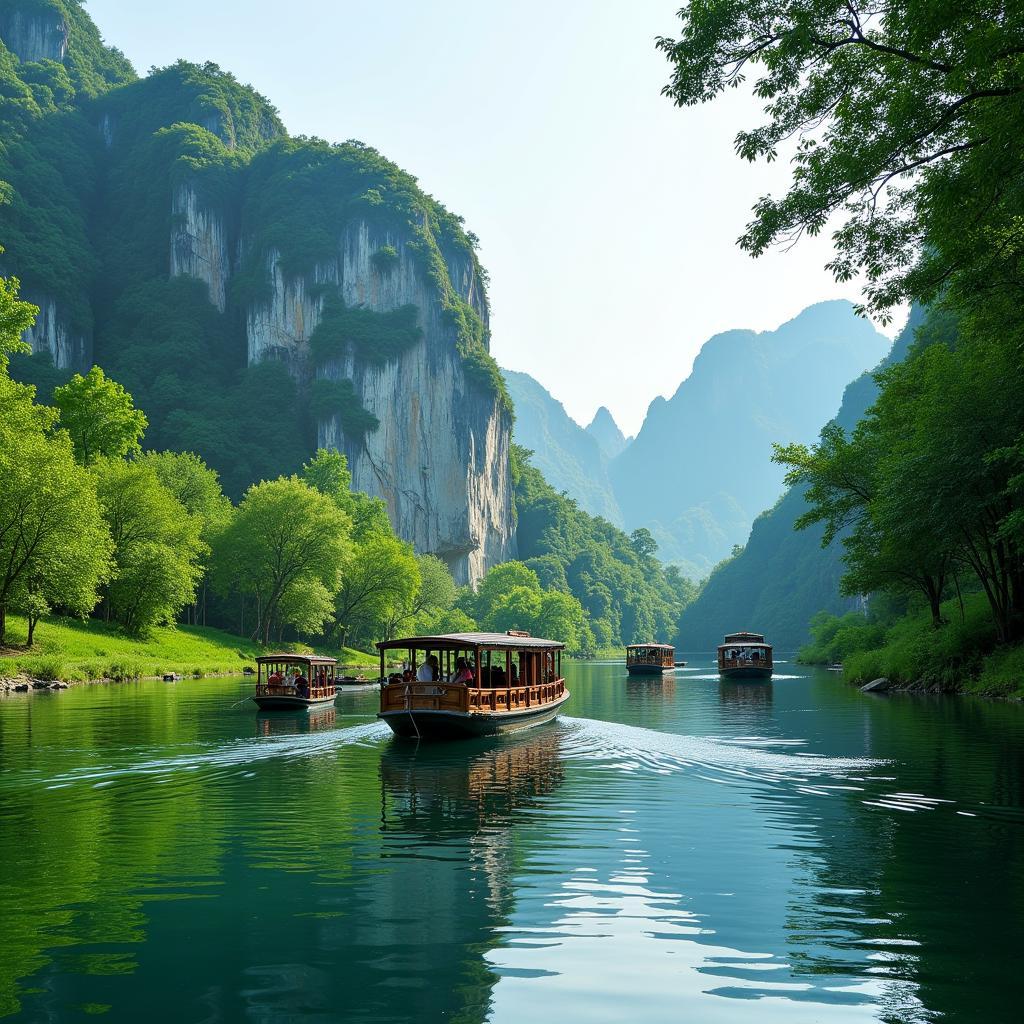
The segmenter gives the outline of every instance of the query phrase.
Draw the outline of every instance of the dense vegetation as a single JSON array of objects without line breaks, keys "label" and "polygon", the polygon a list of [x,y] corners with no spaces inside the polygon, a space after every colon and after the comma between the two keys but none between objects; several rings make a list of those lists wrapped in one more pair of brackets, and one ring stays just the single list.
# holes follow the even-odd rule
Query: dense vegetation
[{"label": "dense vegetation", "polygon": [[[228,494],[237,500],[252,481],[296,472],[315,449],[318,419],[336,415],[354,440],[378,426],[343,379],[320,387],[311,404],[280,366],[247,366],[246,316],[269,295],[271,255],[282,272],[302,279],[312,295],[323,300],[326,313],[314,340],[318,367],[352,347],[360,359],[375,363],[395,358],[421,336],[414,308],[383,315],[345,306],[338,289],[321,271],[338,259],[339,239],[351,223],[367,224],[395,243],[380,244],[371,261],[383,280],[396,269],[400,244],[435,291],[469,379],[508,402],[501,376],[489,354],[486,320],[454,288],[449,267],[467,263],[483,288],[487,281],[461,220],[419,189],[415,179],[371,148],[354,141],[335,146],[317,139],[288,138],[276,110],[264,97],[215,65],[178,62],[138,80],[124,56],[103,45],[97,30],[76,0],[0,0],[0,29],[16,13],[49,13],[69,25],[68,53],[64,61],[22,62],[0,42],[0,201],[0,234],[8,251],[1,269],[17,273],[28,296],[54,302],[61,325],[87,349],[91,340],[95,361],[130,391],[149,417],[148,446],[198,452],[220,474]],[[226,235],[227,251],[240,253],[240,265],[221,268],[230,279],[221,311],[200,282],[182,277],[168,280],[168,249],[177,220],[172,199],[185,187],[194,195],[200,215],[215,215]],[[36,385],[43,400],[68,378],[40,356],[13,359],[11,374]],[[265,414],[274,403],[289,414],[272,420]]]},{"label": "dense vegetation", "polygon": [[[815,446],[781,445],[775,455],[810,504],[797,526],[822,528],[824,544],[842,541],[845,592],[905,601],[907,623],[887,627],[882,658],[854,660],[854,674],[895,663],[900,678],[939,671],[947,682],[978,674],[983,653],[995,646],[999,664],[1015,663],[1024,634],[1024,420],[1019,396],[1024,386],[1021,255],[1024,251],[1024,152],[1019,127],[1024,106],[1024,19],[1016,6],[994,3],[894,5],[883,7],[823,0],[736,4],[711,0],[682,10],[682,37],[660,42],[676,68],[668,92],[679,104],[702,102],[738,83],[751,67],[760,73],[755,89],[766,102],[766,124],[737,138],[738,151],[748,159],[774,158],[786,141],[796,138],[792,187],[783,197],[761,199],[740,244],[755,254],[782,240],[822,229],[833,214],[842,216],[832,268],[840,280],[866,275],[865,306],[884,315],[900,299],[929,304],[930,312],[907,359],[876,374],[877,399],[854,427],[830,423]],[[915,648],[919,611],[932,631],[930,641]],[[934,663],[902,655],[910,649],[929,651]],[[963,610],[959,628],[949,610],[952,597]]]},{"label": "dense vegetation", "polygon": [[[553,489],[529,460],[531,452],[514,446],[513,471],[518,519],[517,539],[522,563],[509,563],[491,570],[475,597],[469,594],[461,605],[484,624],[494,628],[546,629],[554,636],[575,638],[574,651],[621,650],[622,644],[670,637],[681,608],[692,599],[695,588],[674,566],[663,567],[655,557],[656,546],[648,531],[640,529],[629,535],[599,517],[582,512],[575,501]],[[502,580],[500,589],[492,584],[492,577]]]}]

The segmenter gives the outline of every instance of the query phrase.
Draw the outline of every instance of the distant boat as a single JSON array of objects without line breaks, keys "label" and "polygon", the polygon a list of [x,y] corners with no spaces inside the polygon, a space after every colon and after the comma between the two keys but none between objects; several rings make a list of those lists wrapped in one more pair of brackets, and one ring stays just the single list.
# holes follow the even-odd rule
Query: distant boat
[{"label": "distant boat", "polygon": [[732,679],[770,679],[773,671],[773,646],[765,642],[764,635],[746,632],[725,634],[724,643],[717,648],[718,669],[721,676]]},{"label": "distant boat", "polygon": [[832,663],[827,665],[827,670],[833,672],[843,672],[843,665],[840,663]]},{"label": "distant boat", "polygon": [[671,645],[652,643],[634,644],[626,646],[626,663],[628,675],[652,675],[672,671],[675,666],[674,657],[674,649]]},{"label": "distant boat", "polygon": [[282,653],[257,657],[257,677],[256,690],[252,698],[261,711],[303,710],[334,703],[336,695],[335,675],[336,659],[315,655]]}]

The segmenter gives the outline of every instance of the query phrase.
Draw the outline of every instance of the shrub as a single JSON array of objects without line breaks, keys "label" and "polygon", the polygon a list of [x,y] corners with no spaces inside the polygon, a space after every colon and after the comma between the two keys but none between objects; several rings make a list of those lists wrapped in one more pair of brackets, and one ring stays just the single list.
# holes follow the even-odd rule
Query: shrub
[{"label": "shrub", "polygon": [[116,681],[121,681],[134,680],[140,678],[142,674],[142,667],[138,662],[131,660],[124,660],[122,661],[113,661],[106,667],[105,674],[107,678]]},{"label": "shrub", "polygon": [[398,265],[400,258],[397,249],[391,245],[384,245],[375,252],[371,258],[374,266],[380,274],[384,274],[388,273]]},{"label": "shrub", "polygon": [[43,657],[37,659],[25,666],[25,670],[38,679],[48,681],[68,680],[70,672],[69,667],[65,661],[56,657]]}]

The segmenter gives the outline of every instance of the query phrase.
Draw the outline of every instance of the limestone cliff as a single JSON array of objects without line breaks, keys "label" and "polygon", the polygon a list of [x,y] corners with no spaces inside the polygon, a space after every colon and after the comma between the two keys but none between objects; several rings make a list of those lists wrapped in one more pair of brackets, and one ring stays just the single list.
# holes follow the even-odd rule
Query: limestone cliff
[{"label": "limestone cliff", "polygon": [[23,62],[37,62],[45,59],[59,62],[63,61],[67,53],[69,30],[68,24],[58,10],[26,10],[13,9],[0,12],[0,40]]},{"label": "limestone cliff", "polygon": [[194,188],[182,184],[175,190],[172,202],[172,234],[170,248],[170,272],[172,276],[188,275],[202,280],[208,286],[210,301],[223,313],[226,306],[226,290],[231,271],[231,260],[227,232],[222,217],[201,206]]},{"label": "limestone cliff", "polygon": [[60,313],[56,301],[46,296],[36,296],[27,290],[23,298],[39,306],[40,312],[34,325],[25,333],[24,340],[29,343],[34,353],[48,353],[55,368],[79,371],[86,368],[91,357],[91,339],[84,334],[69,327]]}]

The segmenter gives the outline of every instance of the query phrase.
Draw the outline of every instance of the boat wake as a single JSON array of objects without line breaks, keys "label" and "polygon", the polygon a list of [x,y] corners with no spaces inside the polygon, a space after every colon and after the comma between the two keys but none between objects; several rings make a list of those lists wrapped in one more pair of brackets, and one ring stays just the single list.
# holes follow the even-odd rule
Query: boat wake
[{"label": "boat wake", "polygon": [[833,757],[793,751],[804,741],[755,737],[717,738],[665,733],[645,728],[595,720],[563,717],[560,721],[564,736],[561,752],[565,758],[611,764],[618,768],[633,771],[651,771],[661,774],[690,770],[707,771],[741,780],[770,782],[807,783],[822,779],[861,780],[863,774],[887,763],[878,759]]},{"label": "boat wake", "polygon": [[46,788],[53,789],[85,783],[98,787],[112,784],[124,778],[146,776],[167,777],[182,771],[211,771],[215,773],[272,759],[299,759],[328,753],[345,746],[378,741],[390,733],[387,726],[378,721],[345,728],[328,730],[313,734],[302,734],[240,739],[230,743],[201,748],[176,755],[133,761],[122,764],[95,765],[74,769],[46,780]]}]

